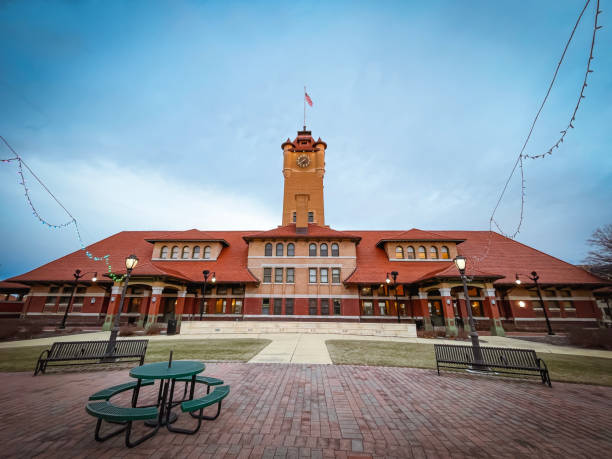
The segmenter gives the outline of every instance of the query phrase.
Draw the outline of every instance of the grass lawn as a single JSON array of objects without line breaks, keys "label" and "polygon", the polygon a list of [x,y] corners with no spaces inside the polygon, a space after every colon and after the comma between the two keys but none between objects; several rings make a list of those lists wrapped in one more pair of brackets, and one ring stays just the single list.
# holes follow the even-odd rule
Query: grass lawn
[{"label": "grass lawn", "polygon": [[[190,340],[150,341],[147,350],[145,363],[168,360],[170,351],[173,350],[173,360],[197,360],[210,361],[215,360],[230,361],[247,361],[268,345],[272,341],[264,339],[210,339],[206,340]],[[49,346],[25,347],[0,349],[0,372],[33,371],[40,353],[44,350],[49,348]],[[60,367],[66,370],[70,369],[73,371],[77,368],[90,370],[119,368],[117,364],[88,365],[68,367]],[[129,362],[121,365],[125,365],[129,368],[136,366],[137,362]],[[48,371],[59,371],[50,367]]]},{"label": "grass lawn", "polygon": [[[326,344],[333,364],[369,365],[374,366],[394,366],[435,369],[435,357],[433,344],[418,344],[395,342],[377,341],[341,340],[327,340]],[[539,355],[547,364],[553,385],[555,381],[561,381],[612,386],[612,359],[605,358],[546,353]]]}]

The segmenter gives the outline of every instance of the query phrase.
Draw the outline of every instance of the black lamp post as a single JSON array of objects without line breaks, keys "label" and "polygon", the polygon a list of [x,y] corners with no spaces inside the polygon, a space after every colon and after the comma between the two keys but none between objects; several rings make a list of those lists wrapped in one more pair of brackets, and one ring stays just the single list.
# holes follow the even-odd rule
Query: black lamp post
[{"label": "black lamp post", "polygon": [[470,337],[471,338],[474,356],[474,363],[473,368],[483,370],[487,368],[485,368],[479,341],[479,337],[477,333],[474,318],[473,318],[471,302],[468,291],[465,273],[467,261],[466,257],[459,255],[453,260],[460,274],[463,286],[470,327],[471,328]]},{"label": "black lamp post", "polygon": [[65,329],[65,327],[69,310],[72,308],[74,298],[78,283],[78,280],[88,274],[93,273],[92,282],[97,282],[97,272],[88,272],[81,274],[81,270],[77,269],[73,275],[75,279],[73,288],[71,296],[68,304],[65,310],[62,322],[59,327],[59,329]]},{"label": "black lamp post", "polygon": [[[200,322],[203,318],[203,311],[205,303],[205,298],[206,286],[208,278],[210,274],[210,270],[203,270],[202,273],[204,277],[204,282],[202,290],[202,302],[200,308]],[[212,275],[211,282],[215,284],[216,280],[215,274],[213,271]]]},{"label": "black lamp post", "polygon": [[[390,273],[393,279],[393,283],[395,294],[395,303],[397,315],[397,320],[399,324],[400,322],[401,324],[399,307],[398,300],[397,285],[396,280],[398,275],[398,271],[393,271]],[[389,284],[391,283],[391,279],[389,277],[389,273],[387,273],[386,283]]]},{"label": "black lamp post", "polygon": [[[534,282],[543,311],[549,335],[554,335],[548,315],[546,304],[544,303],[540,287],[538,283],[539,277],[536,271],[532,271],[530,276],[528,275],[523,275]],[[516,272],[516,278],[515,282],[517,285],[521,285],[520,274]]]},{"label": "black lamp post", "polygon": [[117,313],[115,316],[107,349],[106,354],[110,357],[114,351],[117,335],[118,335],[119,327],[120,316],[122,312],[124,300],[128,285],[132,270],[136,267],[138,263],[138,259],[136,255],[133,254],[125,259],[125,262],[127,273],[124,283]]}]

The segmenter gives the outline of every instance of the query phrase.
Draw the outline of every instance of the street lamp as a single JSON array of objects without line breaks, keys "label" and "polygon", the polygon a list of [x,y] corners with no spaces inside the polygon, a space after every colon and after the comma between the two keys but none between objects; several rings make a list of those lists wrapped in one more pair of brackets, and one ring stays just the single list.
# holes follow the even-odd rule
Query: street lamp
[{"label": "street lamp", "polygon": [[[207,270],[203,270],[202,273],[204,277],[204,283],[202,291],[202,302],[200,308],[200,320],[202,320],[203,316],[203,311],[205,303],[205,298],[206,284],[211,271]],[[216,281],[215,272],[212,273],[211,283],[215,283]]]},{"label": "street lamp", "polygon": [[474,363],[473,368],[484,370],[485,368],[477,332],[472,312],[471,301],[469,297],[465,273],[467,261],[466,257],[459,255],[453,260],[460,274],[463,285],[464,293],[471,331],[470,336],[472,343],[474,358]]},{"label": "street lamp", "polygon": [[133,254],[125,259],[125,263],[127,274],[124,283],[117,313],[115,316],[113,326],[111,330],[111,333],[108,346],[106,352],[107,356],[111,356],[114,351],[116,340],[119,329],[119,322],[120,316],[122,312],[124,300],[132,270],[136,267],[138,263],[138,259],[136,255]]},{"label": "street lamp", "polygon": [[543,300],[540,287],[538,283],[539,277],[536,271],[532,271],[530,276],[528,275],[516,273],[515,278],[515,283],[518,285],[522,284],[519,275],[522,275],[533,281],[537,290],[538,295],[543,311],[548,331],[548,335],[554,335],[548,315],[547,308]]},{"label": "street lamp", "polygon": [[[393,279],[393,283],[395,294],[395,303],[398,323],[401,323],[400,316],[400,314],[398,302],[398,296],[396,280],[398,275],[398,271],[393,271],[390,273]],[[389,273],[387,273],[387,275],[386,282],[388,286],[391,282],[391,280],[389,277]]]},{"label": "street lamp", "polygon": [[80,274],[82,270],[76,269],[73,275],[75,279],[74,282],[74,287],[68,304],[65,310],[61,325],[60,324],[59,329],[65,329],[66,322],[69,310],[73,307],[73,302],[79,279],[85,276],[85,275],[93,273],[92,282],[97,282],[97,272],[88,272]]}]

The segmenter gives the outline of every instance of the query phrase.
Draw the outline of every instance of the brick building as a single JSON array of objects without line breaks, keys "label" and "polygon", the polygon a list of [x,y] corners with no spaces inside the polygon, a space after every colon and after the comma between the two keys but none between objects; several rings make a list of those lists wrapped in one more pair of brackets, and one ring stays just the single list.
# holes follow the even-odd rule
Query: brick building
[{"label": "brick building", "polygon": [[[607,285],[605,281],[579,268],[498,234],[485,231],[443,231],[414,229],[399,231],[337,231],[325,225],[323,184],[327,143],[311,137],[311,132],[303,129],[292,142],[289,138],[282,144],[284,185],[282,226],[266,231],[126,231],[115,234],[88,247],[91,253],[109,254],[115,267],[134,250],[139,259],[128,288],[121,320],[148,326],[170,320],[240,320],[397,321],[398,309],[401,322],[414,322],[422,328],[443,327],[448,335],[455,335],[461,326],[467,326],[467,307],[471,307],[478,327],[501,335],[506,330],[545,329],[543,311],[533,284],[525,275],[534,270],[538,272],[547,310],[555,329],[601,325],[607,317],[594,298],[593,291]],[[0,313],[7,317],[18,316],[48,321],[58,320],[69,306],[69,323],[96,323],[108,329],[117,310],[122,285],[102,276],[95,282],[84,276],[79,282],[71,305],[74,271],[101,272],[104,265],[88,258],[83,251],[77,251],[29,272],[0,283]],[[468,266],[470,305],[466,305],[459,276],[452,260],[458,253],[468,257]],[[385,282],[391,271],[397,271],[397,285]],[[211,273],[204,292],[203,269]],[[522,280],[521,286],[515,283],[517,273]]]}]

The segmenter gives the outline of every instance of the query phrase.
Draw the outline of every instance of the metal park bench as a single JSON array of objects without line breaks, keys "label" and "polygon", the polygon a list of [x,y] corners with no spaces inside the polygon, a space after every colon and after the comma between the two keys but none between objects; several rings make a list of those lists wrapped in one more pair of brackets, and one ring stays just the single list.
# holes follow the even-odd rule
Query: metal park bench
[{"label": "metal park bench", "polygon": [[[124,340],[120,341],[116,341],[113,353],[107,356],[108,341],[57,342],[52,345],[51,349],[43,351],[40,356],[35,367],[34,376],[41,372],[44,374],[50,362],[54,366],[75,365],[97,363],[107,363],[110,359],[114,360],[119,359],[126,362],[131,361],[139,361],[141,366],[143,364],[148,344],[148,340]],[[61,363],[63,362],[73,362],[71,363]]]},{"label": "metal park bench", "polygon": [[[480,347],[484,366],[495,371],[496,373],[513,374],[532,376],[537,373],[541,378],[543,384],[547,384],[551,388],[551,382],[548,370],[544,361],[536,356],[535,351],[526,349],[505,348],[495,347]],[[440,374],[440,368],[459,369],[470,368],[475,365],[474,355],[472,346],[440,344],[434,344],[438,374]]]}]

